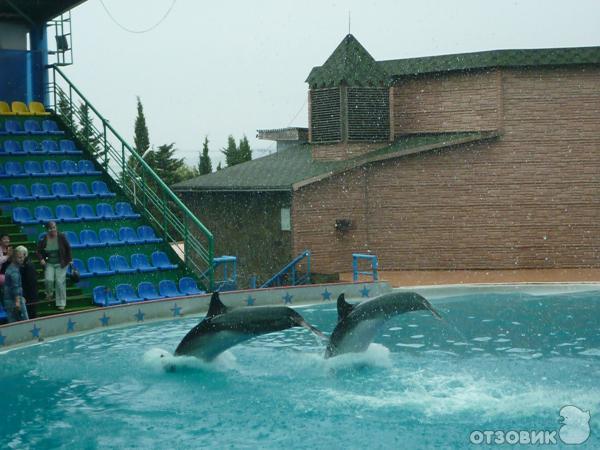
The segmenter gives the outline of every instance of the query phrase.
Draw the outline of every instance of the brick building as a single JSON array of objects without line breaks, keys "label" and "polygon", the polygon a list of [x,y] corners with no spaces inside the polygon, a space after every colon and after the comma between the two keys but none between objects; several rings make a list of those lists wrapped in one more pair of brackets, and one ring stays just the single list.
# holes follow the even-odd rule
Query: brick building
[{"label": "brick building", "polygon": [[600,47],[494,51],[376,62],[352,35],[347,35],[323,65],[312,69],[309,75],[309,141],[246,163],[181,183],[174,188],[215,235],[217,253],[237,254],[245,271],[267,277],[304,248],[313,252],[313,270],[326,275],[350,270],[351,253],[370,251],[379,256],[381,270],[515,269],[524,268],[600,268]]}]

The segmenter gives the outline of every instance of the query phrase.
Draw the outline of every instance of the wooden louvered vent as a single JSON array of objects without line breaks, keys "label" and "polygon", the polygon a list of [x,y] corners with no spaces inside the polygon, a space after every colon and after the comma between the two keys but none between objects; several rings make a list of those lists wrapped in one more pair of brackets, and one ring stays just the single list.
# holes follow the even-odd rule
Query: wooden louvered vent
[{"label": "wooden louvered vent", "polygon": [[359,87],[349,87],[347,92],[348,124],[348,142],[364,142],[385,141],[389,139],[390,130],[389,119],[389,97],[387,88]]},{"label": "wooden louvered vent", "polygon": [[312,142],[319,143],[329,143],[340,142],[342,137],[341,126],[341,93],[339,87],[334,88],[314,89],[310,91],[311,99],[311,124]]}]

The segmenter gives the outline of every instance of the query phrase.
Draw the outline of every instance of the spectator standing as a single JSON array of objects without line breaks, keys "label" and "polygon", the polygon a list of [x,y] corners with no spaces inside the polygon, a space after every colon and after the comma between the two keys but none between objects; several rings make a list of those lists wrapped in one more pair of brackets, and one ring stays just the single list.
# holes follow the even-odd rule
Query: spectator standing
[{"label": "spectator standing", "polygon": [[28,319],[28,315],[23,292],[21,279],[20,268],[24,261],[26,255],[21,251],[15,251],[11,257],[11,262],[8,266],[5,273],[5,280],[2,299],[4,308],[7,314],[7,319],[9,323]]},{"label": "spectator standing", "polygon": [[35,268],[28,255],[28,249],[22,245],[15,248],[15,252],[20,252],[24,253],[25,257],[24,261],[20,268],[22,288],[26,303],[28,317],[32,319],[37,317],[37,302],[39,301],[37,283],[37,273]]},{"label": "spectator standing", "polygon": [[44,273],[46,296],[47,301],[51,302],[54,301],[56,306],[59,310],[64,310],[66,305],[66,274],[68,267],[72,261],[71,247],[67,239],[63,233],[58,232],[57,225],[53,220],[46,224],[47,233],[39,240],[37,248],[37,255],[41,264],[44,268]]}]

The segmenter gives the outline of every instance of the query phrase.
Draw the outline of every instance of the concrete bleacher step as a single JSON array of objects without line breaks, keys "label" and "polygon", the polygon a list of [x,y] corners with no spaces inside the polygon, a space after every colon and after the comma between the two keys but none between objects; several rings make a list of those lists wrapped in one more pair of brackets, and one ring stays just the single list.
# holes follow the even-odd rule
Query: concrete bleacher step
[{"label": "concrete bleacher step", "polygon": [[64,311],[58,310],[53,303],[42,302],[37,305],[37,313],[38,317],[42,317],[69,312],[75,312],[94,308],[98,307],[93,304],[91,295],[87,294],[82,294],[74,296],[67,295],[67,305]]}]

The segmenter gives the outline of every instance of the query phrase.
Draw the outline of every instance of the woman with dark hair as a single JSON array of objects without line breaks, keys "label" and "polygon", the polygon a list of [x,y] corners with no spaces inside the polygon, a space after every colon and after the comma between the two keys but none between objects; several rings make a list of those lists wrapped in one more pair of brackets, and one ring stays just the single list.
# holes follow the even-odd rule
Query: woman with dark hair
[{"label": "woman with dark hair", "polygon": [[66,304],[66,274],[68,267],[72,261],[71,247],[67,239],[63,233],[58,232],[57,225],[53,220],[46,224],[47,233],[39,240],[37,248],[37,255],[41,264],[44,269],[44,273],[46,293],[47,300],[50,302],[54,300],[57,308],[64,311]]},{"label": "woman with dark hair", "polygon": [[15,252],[20,252],[24,253],[25,257],[23,264],[20,266],[21,282],[26,303],[27,311],[29,319],[37,318],[37,302],[39,301],[37,283],[37,273],[35,268],[28,256],[28,249],[22,245],[15,248]]}]

